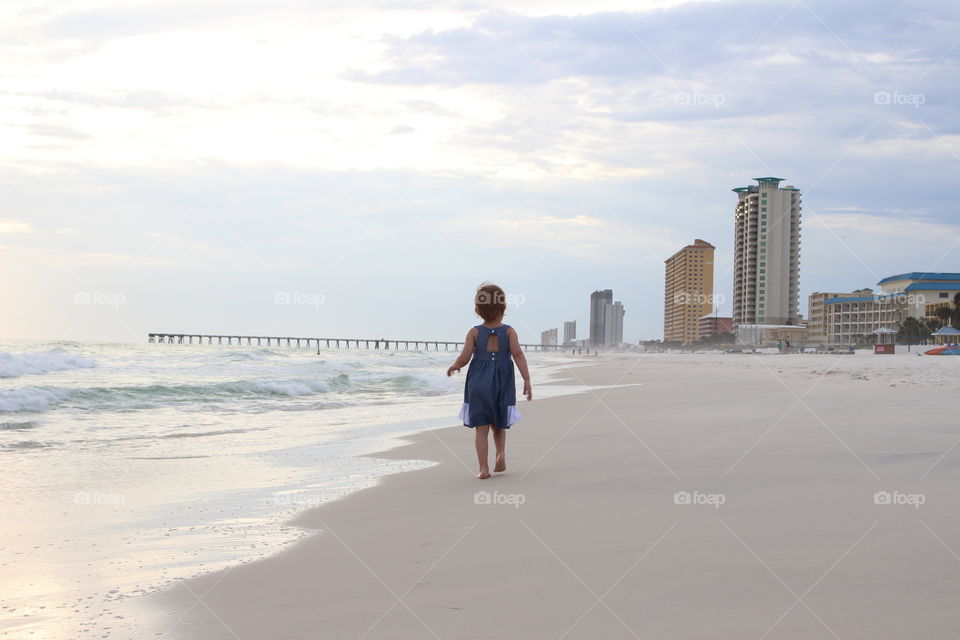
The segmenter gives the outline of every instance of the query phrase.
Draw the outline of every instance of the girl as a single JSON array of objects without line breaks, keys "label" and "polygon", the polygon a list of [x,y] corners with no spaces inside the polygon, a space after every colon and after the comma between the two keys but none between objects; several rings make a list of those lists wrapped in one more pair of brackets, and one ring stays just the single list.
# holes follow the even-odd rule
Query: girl
[{"label": "girl", "polygon": [[488,434],[492,426],[496,453],[495,472],[506,471],[505,442],[506,430],[521,417],[516,409],[515,382],[513,363],[514,359],[524,381],[523,393],[529,401],[533,398],[527,363],[515,329],[501,322],[506,310],[505,294],[499,286],[487,283],[479,286],[475,296],[475,312],[484,322],[472,328],[467,333],[463,350],[447,372],[448,377],[469,362],[464,394],[464,402],[460,412],[460,418],[465,426],[475,428],[475,443],[480,469],[477,477],[483,480],[490,477],[488,462]]}]

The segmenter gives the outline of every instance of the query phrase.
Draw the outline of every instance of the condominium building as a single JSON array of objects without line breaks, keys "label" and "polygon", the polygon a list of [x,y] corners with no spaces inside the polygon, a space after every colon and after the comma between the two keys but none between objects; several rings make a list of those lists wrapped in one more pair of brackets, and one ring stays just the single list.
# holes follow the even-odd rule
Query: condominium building
[{"label": "condominium building", "polygon": [[907,298],[908,317],[923,318],[926,312],[926,305],[941,302],[952,301],[960,290],[960,273],[928,272],[909,272],[888,277],[881,280],[878,284],[885,294],[904,294]]},{"label": "condominium building", "polygon": [[664,314],[664,340],[680,342],[686,344],[695,342],[700,338],[699,327],[700,318],[712,311],[714,300],[714,292],[713,287],[715,246],[703,240],[697,238],[693,244],[685,246],[665,261]]},{"label": "condominium building", "polygon": [[572,344],[576,339],[576,320],[572,321],[565,321],[563,325],[563,345]]},{"label": "condominium building", "polygon": [[[863,289],[827,298],[822,301],[823,332],[824,338],[822,343],[831,346],[852,346],[871,341],[873,332],[881,328],[897,330],[905,319],[909,317],[920,319],[926,317],[931,304],[951,301],[960,290],[960,273],[941,273],[912,272],[883,278],[878,284],[882,292],[876,295],[872,289]],[[811,302],[811,322],[813,317],[813,307]]]},{"label": "condominium building", "polygon": [[870,294],[861,296],[845,295],[824,300],[824,341],[816,343],[828,346],[853,346],[872,343],[873,332],[881,328],[886,329],[897,330],[903,320],[909,317],[906,295],[888,294],[875,295],[872,290],[867,290]]},{"label": "condominium building", "polygon": [[607,347],[618,346],[623,342],[623,319],[625,311],[621,302],[618,301],[604,306],[604,327],[603,346]]},{"label": "condominium building", "polygon": [[557,328],[554,328],[541,332],[541,346],[557,346],[558,330]]},{"label": "condominium building", "polygon": [[589,345],[594,346],[600,346],[604,344],[604,335],[605,305],[613,303],[613,293],[611,289],[593,291],[591,295],[590,300],[590,308]]},{"label": "condominium building", "polygon": [[827,335],[827,319],[825,305],[826,300],[845,298],[861,298],[873,295],[873,289],[860,289],[849,293],[839,292],[814,292],[808,296],[808,318],[807,322],[808,334],[808,341],[811,346],[822,346],[830,344]]},{"label": "condominium building", "polygon": [[756,178],[758,185],[734,188],[738,198],[735,213],[735,235],[733,316],[735,325],[795,325],[798,321],[801,196],[794,186],[779,187],[782,178],[762,177]]}]

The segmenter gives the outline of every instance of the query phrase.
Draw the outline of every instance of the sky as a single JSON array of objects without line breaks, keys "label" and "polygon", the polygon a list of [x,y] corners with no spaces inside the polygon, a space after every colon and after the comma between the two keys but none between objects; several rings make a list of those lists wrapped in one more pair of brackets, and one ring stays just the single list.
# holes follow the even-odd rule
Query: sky
[{"label": "sky", "polygon": [[911,271],[960,271],[960,108],[960,3],[874,0],[425,2],[420,0],[336,3],[310,0],[4,1],[0,15],[0,337],[144,342],[149,331],[300,336],[460,339],[473,324],[472,293],[483,280],[501,284],[511,298],[507,318],[525,342],[539,342],[539,332],[576,319],[579,337],[586,337],[590,292],[610,287],[625,307],[625,341],[662,337],[664,260],[697,237],[716,245],[716,293],[721,313],[731,308],[734,188],[771,174],[802,190],[801,313],[811,292],[871,288],[885,276]]}]

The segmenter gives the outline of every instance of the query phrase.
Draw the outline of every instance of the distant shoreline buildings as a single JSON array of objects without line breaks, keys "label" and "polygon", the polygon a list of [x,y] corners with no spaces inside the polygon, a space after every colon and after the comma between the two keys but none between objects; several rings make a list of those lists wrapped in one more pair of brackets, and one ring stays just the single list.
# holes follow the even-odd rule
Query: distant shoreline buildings
[{"label": "distant shoreline buildings", "polygon": [[[832,348],[880,344],[877,353],[890,353],[890,335],[906,328],[924,336],[946,322],[960,328],[960,273],[911,272],[887,277],[878,282],[879,294],[869,287],[848,292],[814,292],[808,296],[808,320],[799,313],[799,290],[801,231],[801,193],[795,186],[780,187],[781,177],[758,177],[756,185],[733,188],[738,197],[734,213],[733,292],[732,317],[721,317],[714,303],[723,300],[713,294],[714,245],[698,239],[665,260],[663,340],[669,343],[692,344],[714,335],[732,332],[737,345],[751,347],[761,346]],[[604,330],[602,325],[594,326],[595,311],[612,299],[612,291],[596,291],[591,298],[591,341]]]}]

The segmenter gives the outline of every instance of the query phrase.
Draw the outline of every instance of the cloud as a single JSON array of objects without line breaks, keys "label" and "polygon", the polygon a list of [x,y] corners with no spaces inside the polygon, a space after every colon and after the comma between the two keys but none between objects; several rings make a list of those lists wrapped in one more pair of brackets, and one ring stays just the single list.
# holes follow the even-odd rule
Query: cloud
[{"label": "cloud", "polygon": [[33,228],[27,223],[19,221],[9,221],[0,220],[0,233],[10,234],[19,233],[24,233],[33,231]]},{"label": "cloud", "polygon": [[[747,71],[765,70],[798,78],[804,67],[816,66],[823,74],[840,68],[857,69],[860,74],[873,75],[884,65],[898,65],[923,70],[938,60],[956,61],[959,53],[948,50],[956,35],[949,17],[957,17],[957,8],[926,1],[907,8],[891,0],[858,0],[841,3],[811,0],[807,2],[755,2],[693,3],[665,10],[638,13],[612,12],[570,16],[531,16],[502,12],[483,13],[467,26],[443,30],[426,30],[408,37],[386,36],[389,59],[397,62],[385,70],[351,72],[353,79],[371,82],[406,84],[463,83],[532,84],[573,77],[636,81],[643,78],[666,76],[697,79],[718,78],[730,84],[749,81]],[[904,19],[921,13],[924,6],[931,12],[947,11],[941,20]],[[877,35],[883,33],[882,51]]]},{"label": "cloud", "polygon": [[69,127],[52,124],[33,124],[26,127],[31,135],[71,140],[83,140],[92,137],[85,133]]},{"label": "cloud", "polygon": [[587,214],[566,216],[516,211],[496,214],[480,214],[472,217],[450,219],[443,224],[448,232],[465,233],[475,230],[474,241],[484,246],[495,247],[526,247],[575,257],[592,262],[621,262],[627,254],[634,254],[639,250],[656,259],[662,254],[669,255],[676,245],[671,231],[651,224],[630,224],[611,216],[600,217]]},{"label": "cloud", "polygon": [[152,90],[103,90],[95,92],[58,89],[36,91],[0,91],[0,96],[7,96],[17,98],[31,98],[56,103],[65,103],[77,106],[143,110],[152,112],[169,111],[176,107],[201,106],[205,103],[185,95],[176,93]]},{"label": "cloud", "polygon": [[940,243],[946,237],[960,237],[960,224],[945,223],[932,220],[925,217],[911,214],[897,215],[885,215],[876,213],[826,212],[810,212],[804,216],[804,226],[822,228],[841,235],[851,232],[863,236],[879,236],[883,238],[909,239],[913,240]]}]

